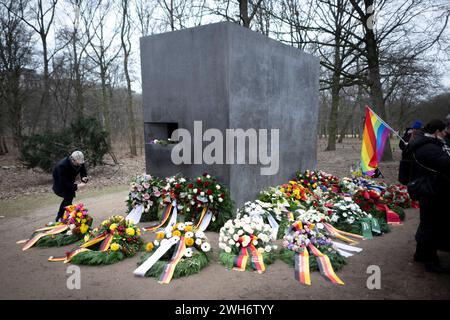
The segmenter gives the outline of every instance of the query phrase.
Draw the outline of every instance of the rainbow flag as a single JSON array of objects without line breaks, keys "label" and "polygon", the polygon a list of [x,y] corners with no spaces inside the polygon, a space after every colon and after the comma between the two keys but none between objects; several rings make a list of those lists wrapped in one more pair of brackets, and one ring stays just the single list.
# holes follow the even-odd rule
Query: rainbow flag
[{"label": "rainbow flag", "polygon": [[365,125],[363,135],[363,139],[361,155],[361,168],[364,175],[372,176],[377,168],[382,156],[386,141],[392,129],[376,114],[368,107],[366,105],[366,110]]}]

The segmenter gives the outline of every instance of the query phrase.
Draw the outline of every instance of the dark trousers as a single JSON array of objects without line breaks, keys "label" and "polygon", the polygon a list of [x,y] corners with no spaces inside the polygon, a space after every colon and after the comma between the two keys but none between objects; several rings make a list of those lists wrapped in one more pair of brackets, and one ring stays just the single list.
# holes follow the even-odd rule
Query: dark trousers
[{"label": "dark trousers", "polygon": [[65,207],[72,205],[73,199],[75,197],[71,196],[63,196],[63,201],[62,201],[60,206],[59,209],[57,216],[55,220],[56,220],[57,223],[59,219],[63,217],[65,211]]}]

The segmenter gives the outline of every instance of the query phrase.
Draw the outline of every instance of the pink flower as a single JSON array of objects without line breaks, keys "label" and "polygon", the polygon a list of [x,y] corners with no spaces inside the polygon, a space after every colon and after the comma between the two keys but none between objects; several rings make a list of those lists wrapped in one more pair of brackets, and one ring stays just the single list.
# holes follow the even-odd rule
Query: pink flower
[{"label": "pink flower", "polygon": [[146,183],[144,183],[143,186],[145,189],[149,189],[150,188],[150,184]]},{"label": "pink flower", "polygon": [[147,193],[146,192],[143,196],[143,197],[145,200],[149,200],[150,199],[150,195]]}]

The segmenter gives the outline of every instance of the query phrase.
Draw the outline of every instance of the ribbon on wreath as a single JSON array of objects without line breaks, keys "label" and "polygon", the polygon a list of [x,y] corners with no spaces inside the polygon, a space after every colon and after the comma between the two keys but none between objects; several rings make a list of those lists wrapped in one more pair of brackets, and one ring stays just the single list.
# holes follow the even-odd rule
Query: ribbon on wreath
[{"label": "ribbon on wreath", "polygon": [[250,240],[248,245],[244,247],[242,244],[244,240],[244,238],[242,235],[239,239],[240,244],[241,242],[241,247],[239,256],[235,257],[233,262],[234,270],[241,271],[245,271],[246,269],[248,258],[251,258],[251,265],[254,270],[259,273],[264,273],[266,269],[265,266],[262,255],[256,248],[253,244],[253,241],[258,239],[255,235],[251,235]]},{"label": "ribbon on wreath", "polygon": [[301,283],[307,285],[311,285],[310,271],[309,260],[309,256],[307,248],[303,245],[303,249],[301,252],[297,252],[295,255],[295,279]]},{"label": "ribbon on wreath", "polygon": [[398,214],[393,211],[385,204],[377,204],[376,209],[379,211],[385,212],[386,214],[386,220],[388,224],[392,224],[399,225],[401,224],[401,220]]},{"label": "ribbon on wreath", "polygon": [[136,225],[140,222],[142,215],[142,214],[144,210],[144,207],[141,203],[133,208],[127,216],[126,219],[132,222]]},{"label": "ribbon on wreath", "polygon": [[55,257],[51,256],[47,261],[54,262],[61,262],[68,263],[77,255],[83,252],[92,251],[88,248],[102,241],[99,251],[104,252],[108,250],[113,239],[113,235],[105,232],[86,242],[79,247],[69,252],[63,257]]},{"label": "ribbon on wreath", "polygon": [[174,236],[166,241],[163,241],[155,252],[143,263],[136,269],[133,272],[135,276],[144,277],[148,270],[150,270],[156,262],[160,260],[162,256],[164,256],[168,250],[169,251],[178,241]]},{"label": "ribbon on wreath", "polygon": [[205,232],[208,227],[212,219],[213,214],[212,213],[212,212],[205,207],[204,207],[202,211],[202,213],[198,222],[195,228],[195,229]]},{"label": "ribbon on wreath", "polygon": [[327,223],[323,223],[324,226],[328,233],[332,236],[346,242],[350,244],[355,244],[359,243],[355,240],[348,238],[351,237],[361,240],[364,240],[364,237],[359,235],[343,231],[336,228],[331,225],[332,224]]},{"label": "ribbon on wreath", "polygon": [[169,218],[171,212],[173,211],[172,218],[171,216],[171,221],[173,220],[173,216],[175,216],[175,224],[176,222],[176,217],[177,213],[176,210],[176,202],[174,202],[169,204],[164,207],[162,217],[160,223],[157,225],[145,228],[143,228],[144,231],[148,231],[152,232],[160,228],[166,223]]},{"label": "ribbon on wreath", "polygon": [[321,274],[333,283],[336,284],[344,285],[344,283],[335,273],[330,260],[328,256],[324,254],[312,244],[308,244],[310,245],[308,247],[316,258],[319,268]]},{"label": "ribbon on wreath", "polygon": [[69,228],[69,226],[65,224],[61,225],[58,225],[44,228],[36,230],[35,232],[40,232],[34,236],[30,239],[26,240],[18,241],[17,244],[25,243],[22,249],[24,251],[28,250],[29,249],[35,245],[41,238],[54,235],[59,234],[65,231]]},{"label": "ribbon on wreath", "polygon": [[166,264],[160,277],[158,282],[161,284],[169,284],[172,279],[175,269],[177,265],[183,256],[186,250],[186,245],[185,238],[181,237],[179,242],[178,242],[172,257],[170,261]]}]

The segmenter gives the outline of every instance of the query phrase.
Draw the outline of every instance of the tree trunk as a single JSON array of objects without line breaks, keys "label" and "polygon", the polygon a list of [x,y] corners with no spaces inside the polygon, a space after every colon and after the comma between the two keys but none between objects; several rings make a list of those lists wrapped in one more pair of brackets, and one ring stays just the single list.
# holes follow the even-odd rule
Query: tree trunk
[{"label": "tree trunk", "polygon": [[[379,53],[375,37],[374,31],[366,27],[366,37],[365,41],[366,45],[368,68],[369,70],[369,79],[370,93],[374,111],[385,121],[387,121],[386,116],[385,103],[383,95],[380,72],[379,61]],[[385,161],[392,161],[393,157],[391,148],[390,143],[390,139],[387,139],[382,160]]]},{"label": "tree trunk", "polygon": [[110,120],[109,107],[107,90],[106,79],[106,70],[104,70],[105,69],[101,67],[101,74],[102,96],[102,103],[103,125],[105,130],[107,134],[107,142],[108,146],[112,151],[111,129]]},{"label": "tree trunk", "polygon": [[248,13],[248,0],[239,0],[240,18],[242,22],[242,25],[247,28],[250,28],[250,21]]},{"label": "tree trunk", "polygon": [[332,101],[330,114],[328,126],[328,143],[326,151],[332,151],[336,150],[336,137],[338,130],[338,122],[339,102],[340,84],[341,64],[340,49],[339,45],[339,40],[337,37],[334,49],[334,64],[335,66],[333,71],[332,86]]}]

